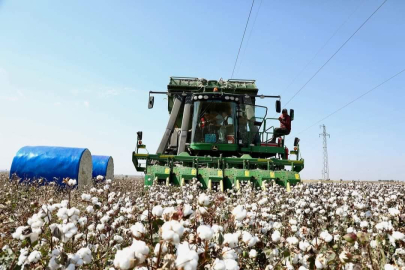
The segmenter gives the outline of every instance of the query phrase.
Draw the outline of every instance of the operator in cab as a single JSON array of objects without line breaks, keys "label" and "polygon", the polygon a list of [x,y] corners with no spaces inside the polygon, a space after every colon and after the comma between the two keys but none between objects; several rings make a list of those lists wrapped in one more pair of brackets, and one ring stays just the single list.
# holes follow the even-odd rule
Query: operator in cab
[{"label": "operator in cab", "polygon": [[280,122],[280,128],[275,128],[273,133],[273,137],[271,141],[269,142],[274,143],[275,143],[277,138],[281,136],[290,134],[291,128],[291,117],[288,115],[287,110],[288,109],[284,109],[282,110],[282,114],[278,119]]}]

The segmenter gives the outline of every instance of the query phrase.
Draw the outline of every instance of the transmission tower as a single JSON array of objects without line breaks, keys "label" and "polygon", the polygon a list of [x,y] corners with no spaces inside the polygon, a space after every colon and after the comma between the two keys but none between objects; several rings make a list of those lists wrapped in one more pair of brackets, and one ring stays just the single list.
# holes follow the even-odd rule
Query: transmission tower
[{"label": "transmission tower", "polygon": [[327,146],[327,137],[331,138],[330,137],[330,134],[326,133],[326,126],[324,125],[320,125],[320,128],[322,128],[324,132],[318,135],[323,137],[323,165],[322,176],[323,180],[330,180],[329,175],[328,157]]}]

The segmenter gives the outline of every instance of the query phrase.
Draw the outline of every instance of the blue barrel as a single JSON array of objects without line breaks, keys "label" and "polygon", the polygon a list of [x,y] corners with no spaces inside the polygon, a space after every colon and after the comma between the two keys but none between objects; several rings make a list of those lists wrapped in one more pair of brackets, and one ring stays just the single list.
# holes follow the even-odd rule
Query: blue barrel
[{"label": "blue barrel", "polygon": [[51,146],[25,146],[19,150],[13,160],[10,172],[10,179],[14,173],[23,180],[28,179],[37,179],[41,178],[49,182],[55,182],[60,185],[62,185],[63,178],[68,177],[72,179],[76,179],[79,186],[91,184],[92,170],[92,162],[90,150],[83,148],[53,147]]},{"label": "blue barrel", "polygon": [[93,175],[92,173],[93,178],[95,178],[100,175],[104,177],[104,179],[113,179],[114,175],[114,167],[113,158],[110,156],[92,155],[93,169]]}]

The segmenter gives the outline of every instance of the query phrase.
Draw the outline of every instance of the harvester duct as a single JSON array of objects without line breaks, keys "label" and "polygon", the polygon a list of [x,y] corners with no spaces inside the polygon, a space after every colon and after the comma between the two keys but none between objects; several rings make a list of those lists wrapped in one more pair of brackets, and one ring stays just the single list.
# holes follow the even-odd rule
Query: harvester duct
[{"label": "harvester duct", "polygon": [[85,148],[51,147],[53,146],[25,146],[19,150],[13,160],[10,172],[10,179],[15,174],[23,180],[30,180],[30,181],[42,179],[46,182],[55,182],[59,185],[63,186],[63,179],[65,178],[76,179],[79,186],[80,187],[91,184],[92,172],[92,157],[90,151]]},{"label": "harvester duct", "polygon": [[93,172],[92,177],[95,178],[100,175],[104,177],[104,179],[113,179],[114,175],[114,166],[113,157],[109,156],[92,155],[93,168]]}]

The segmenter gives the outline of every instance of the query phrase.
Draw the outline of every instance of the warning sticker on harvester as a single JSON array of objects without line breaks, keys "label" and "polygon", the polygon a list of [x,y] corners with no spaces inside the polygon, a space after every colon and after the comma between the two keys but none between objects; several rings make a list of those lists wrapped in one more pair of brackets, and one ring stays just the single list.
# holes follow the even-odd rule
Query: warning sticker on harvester
[{"label": "warning sticker on harvester", "polygon": [[249,177],[250,176],[250,172],[247,170],[245,170],[245,177]]},{"label": "warning sticker on harvester", "polygon": [[192,169],[191,171],[191,175],[196,175],[196,169]]},{"label": "warning sticker on harvester", "polygon": [[270,178],[275,178],[275,174],[272,170],[270,173]]},{"label": "warning sticker on harvester", "polygon": [[218,177],[223,177],[223,171],[222,170],[218,170]]},{"label": "warning sticker on harvester", "polygon": [[165,168],[165,174],[170,174],[170,168]]},{"label": "warning sticker on harvester", "polygon": [[298,179],[296,180],[300,179],[300,178],[299,174],[295,174],[295,179]]}]

